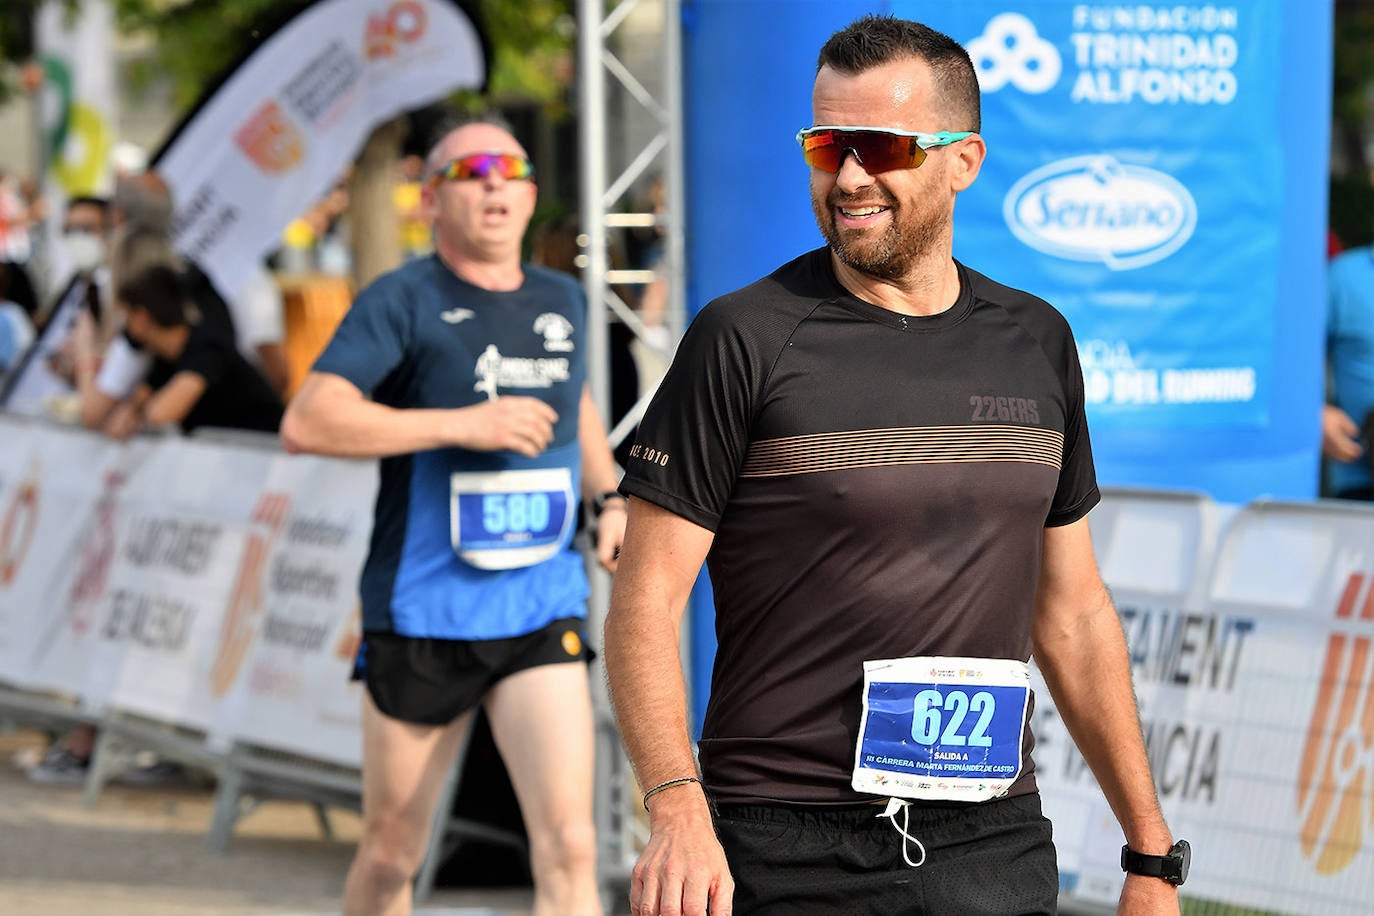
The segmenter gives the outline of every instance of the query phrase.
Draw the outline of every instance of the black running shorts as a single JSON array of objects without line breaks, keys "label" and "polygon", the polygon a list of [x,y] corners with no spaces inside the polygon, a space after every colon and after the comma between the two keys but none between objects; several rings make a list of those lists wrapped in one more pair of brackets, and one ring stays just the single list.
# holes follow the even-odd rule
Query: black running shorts
[{"label": "black running shorts", "polygon": [[591,660],[595,655],[586,643],[586,620],[579,618],[559,619],[534,632],[519,637],[472,641],[406,637],[391,633],[365,633],[354,670],[353,679],[362,679],[376,707],[388,717],[418,724],[445,725],[477,705],[492,686],[503,679],[524,670],[545,665]]},{"label": "black running shorts", "polygon": [[903,843],[912,862],[921,862],[921,850],[901,836],[880,805],[833,808],[786,806],[719,805],[715,825],[735,882],[734,913],[738,916],[791,916],[797,914],[872,916],[1006,916],[1056,913],[1059,875],[1050,822],[1043,817],[1038,793],[973,805],[929,807],[910,806],[906,832],[925,848],[924,862],[914,868],[903,859]]}]

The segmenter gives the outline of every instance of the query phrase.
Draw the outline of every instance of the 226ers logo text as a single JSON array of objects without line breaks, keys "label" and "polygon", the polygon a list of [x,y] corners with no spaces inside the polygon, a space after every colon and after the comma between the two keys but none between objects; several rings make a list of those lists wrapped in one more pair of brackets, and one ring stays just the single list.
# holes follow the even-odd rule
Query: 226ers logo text
[{"label": "226ers logo text", "polygon": [[[1374,645],[1374,637],[1334,633],[1330,636],[1316,703],[1300,765],[1297,802],[1302,850],[1319,874],[1332,874],[1347,866],[1362,848],[1365,831],[1374,829]],[[1374,585],[1368,576],[1356,573],[1349,576],[1336,610],[1337,621],[1354,619],[1357,605],[1361,621],[1374,620]]]}]

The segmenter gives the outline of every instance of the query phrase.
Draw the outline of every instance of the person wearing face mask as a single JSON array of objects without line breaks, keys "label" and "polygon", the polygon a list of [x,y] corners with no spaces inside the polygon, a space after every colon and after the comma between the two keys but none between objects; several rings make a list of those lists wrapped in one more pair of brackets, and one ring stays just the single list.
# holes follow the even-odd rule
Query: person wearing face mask
[{"label": "person wearing face mask", "polygon": [[90,197],[76,197],[69,202],[62,230],[61,242],[64,259],[73,274],[89,274],[105,262],[107,254],[107,240],[110,218],[108,202],[102,198]]},{"label": "person wearing face mask", "polygon": [[109,279],[104,269],[110,221],[108,201],[95,197],[75,197],[68,202],[59,249],[59,259],[71,273],[47,312],[37,323],[38,337],[17,360],[0,393],[0,406],[11,412],[33,416],[48,413],[52,404],[60,402],[73,392],[78,371],[84,367],[79,366],[70,345],[79,320],[85,315],[88,322],[99,322]]},{"label": "person wearing face mask", "polygon": [[[232,342],[235,336],[234,322],[223,299],[219,297],[203,273],[175,250],[171,238],[173,203],[169,188],[154,171],[123,176],[117,180],[110,210],[112,228],[108,259],[111,289],[151,267],[161,265],[176,271],[189,295],[197,324]],[[128,399],[148,373],[152,363],[151,353],[122,330],[122,319],[106,297],[106,307],[94,321],[82,316],[72,335],[74,378],[79,393],[77,419],[89,429],[104,429],[120,403]]]}]

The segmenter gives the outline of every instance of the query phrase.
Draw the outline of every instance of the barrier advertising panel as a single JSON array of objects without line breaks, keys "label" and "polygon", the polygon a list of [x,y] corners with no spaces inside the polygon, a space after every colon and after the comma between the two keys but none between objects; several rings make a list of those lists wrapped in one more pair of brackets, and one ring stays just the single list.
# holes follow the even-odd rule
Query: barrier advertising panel
[{"label": "barrier advertising panel", "polygon": [[[1263,911],[1305,914],[1363,914],[1374,889],[1374,586],[1374,513],[1328,505],[1258,504],[1240,510],[1227,531],[1200,604],[1179,602],[1181,596],[1122,589],[1115,593],[1131,651],[1132,667],[1149,757],[1164,811],[1174,832],[1194,844],[1193,868],[1184,896]],[[1046,703],[1037,722],[1037,764],[1068,893],[1084,902],[1113,903],[1121,887],[1120,830],[1084,763]]]},{"label": "barrier advertising panel", "polygon": [[215,665],[211,671],[212,691],[225,698],[224,729],[251,743],[349,765],[361,765],[359,685],[349,679],[362,631],[356,581],[367,551],[377,479],[374,463],[282,455],[275,462],[253,513],[253,528],[225,616]]},{"label": "barrier advertising panel", "polygon": [[250,513],[265,480],[272,457],[271,453],[181,440],[167,442],[128,479],[121,502],[121,516],[115,527],[115,555],[105,599],[96,612],[97,639],[90,657],[84,695],[91,701],[190,727],[209,728],[216,703],[205,675],[214,659],[224,608],[245,550]]},{"label": "barrier advertising panel", "polygon": [[0,679],[23,687],[29,683],[30,667],[40,646],[62,622],[65,599],[77,569],[73,561],[90,532],[97,526],[96,510],[107,479],[117,466],[123,452],[116,443],[97,435],[24,424],[0,417],[0,441],[7,443],[0,451]]}]

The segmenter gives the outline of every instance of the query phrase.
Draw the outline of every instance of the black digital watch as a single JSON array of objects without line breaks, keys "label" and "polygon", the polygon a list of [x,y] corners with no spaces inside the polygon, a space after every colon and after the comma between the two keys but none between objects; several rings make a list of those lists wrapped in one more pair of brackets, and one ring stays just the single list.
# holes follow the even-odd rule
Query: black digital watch
[{"label": "black digital watch", "polygon": [[1121,868],[1128,873],[1159,878],[1175,886],[1183,885],[1189,874],[1191,852],[1189,843],[1185,840],[1178,840],[1165,855],[1148,855],[1131,850],[1128,845],[1122,847],[1121,858]]}]

